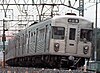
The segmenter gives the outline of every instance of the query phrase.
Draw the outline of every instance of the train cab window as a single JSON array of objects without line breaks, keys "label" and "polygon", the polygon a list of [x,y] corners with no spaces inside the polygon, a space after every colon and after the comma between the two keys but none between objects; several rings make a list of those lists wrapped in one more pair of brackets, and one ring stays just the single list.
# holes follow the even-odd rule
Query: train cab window
[{"label": "train cab window", "polygon": [[55,39],[64,39],[65,32],[65,28],[63,27],[52,26],[52,38]]},{"label": "train cab window", "polygon": [[92,41],[92,30],[86,29],[81,29],[80,38],[80,40],[84,40],[84,39],[88,41]]},{"label": "train cab window", "polygon": [[76,29],[74,28],[70,28],[69,39],[71,40],[75,40],[75,35]]}]

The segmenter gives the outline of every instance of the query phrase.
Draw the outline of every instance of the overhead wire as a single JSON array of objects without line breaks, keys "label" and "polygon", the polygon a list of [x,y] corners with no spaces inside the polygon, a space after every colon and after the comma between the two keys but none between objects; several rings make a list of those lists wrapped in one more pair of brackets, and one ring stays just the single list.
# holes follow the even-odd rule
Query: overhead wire
[{"label": "overhead wire", "polygon": [[30,0],[24,1],[26,0],[23,0],[26,5],[29,1]]},{"label": "overhead wire", "polygon": [[[4,12],[4,17],[6,17],[7,10],[9,5],[7,5],[6,9],[4,5],[2,5]],[[5,4],[5,1],[3,0],[3,4]],[[11,0],[9,0],[9,1],[10,1]]]},{"label": "overhead wire", "polygon": [[94,5],[91,5],[85,8],[84,10],[88,10],[87,9],[92,7],[96,5],[97,4],[92,4]]},{"label": "overhead wire", "polygon": [[[95,3],[83,9],[86,10],[87,10],[87,9],[92,7],[96,5],[95,2],[96,1],[92,2]],[[90,3],[91,0],[89,0],[89,1],[84,4]],[[96,3],[99,4],[99,3],[100,2]]]},{"label": "overhead wire", "polygon": [[[16,5],[18,10],[19,10],[19,11],[22,16],[23,11],[22,11],[20,6]],[[15,1],[17,0],[14,0],[15,4],[19,4]],[[16,23],[17,25],[20,21],[17,23]]]},{"label": "overhead wire", "polygon": [[[28,9],[28,5],[26,10],[25,7],[25,6],[24,4],[21,10],[21,6],[17,6],[17,8],[22,16],[22,12],[23,13],[26,15],[25,19],[27,20],[28,13],[26,12]],[[25,0],[24,1],[25,5],[26,4],[26,1]],[[15,0],[14,0],[16,4],[17,4]],[[30,0],[27,1],[28,2]]]},{"label": "overhead wire", "polygon": [[[23,10],[26,11],[22,13],[26,13],[24,14],[28,15],[27,10],[28,12],[28,6],[27,4],[26,7],[27,5],[26,9],[27,8],[26,10],[25,7],[24,5],[23,8],[24,6]],[[25,1],[26,0],[23,0],[25,4],[26,4],[29,2],[29,0]]]},{"label": "overhead wire", "polygon": [[[19,6],[17,5],[16,5],[18,10],[19,10],[20,14],[23,14],[20,12],[22,12]],[[14,0],[15,4],[18,4],[16,1],[17,0]]]},{"label": "overhead wire", "polygon": [[[10,0],[9,1],[8,0],[5,0],[5,2],[6,4],[9,4]],[[8,1],[8,2],[7,2]]]},{"label": "overhead wire", "polygon": [[65,0],[62,2],[62,0],[60,0],[61,4],[64,4],[65,2]]},{"label": "overhead wire", "polygon": [[77,0],[75,0],[74,4],[72,5],[74,6],[76,4]]}]

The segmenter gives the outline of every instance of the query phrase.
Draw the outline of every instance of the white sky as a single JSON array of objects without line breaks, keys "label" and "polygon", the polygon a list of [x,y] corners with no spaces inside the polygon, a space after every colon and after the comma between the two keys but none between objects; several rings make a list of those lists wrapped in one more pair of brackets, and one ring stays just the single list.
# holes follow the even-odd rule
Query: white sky
[{"label": "white sky", "polygon": [[[95,25],[95,21],[96,17],[95,18],[96,12],[96,7],[95,3],[91,2],[89,4],[88,2],[85,6],[85,12],[84,10],[85,14],[84,12],[85,16],[83,17],[85,17],[93,22],[94,22],[94,26]],[[100,3],[96,6],[98,6],[97,11],[98,9],[97,17],[97,22],[98,20],[97,24],[97,28],[98,26],[100,29]],[[89,7],[89,8],[88,9],[88,7]],[[86,10],[86,8],[87,8],[87,9]]]}]

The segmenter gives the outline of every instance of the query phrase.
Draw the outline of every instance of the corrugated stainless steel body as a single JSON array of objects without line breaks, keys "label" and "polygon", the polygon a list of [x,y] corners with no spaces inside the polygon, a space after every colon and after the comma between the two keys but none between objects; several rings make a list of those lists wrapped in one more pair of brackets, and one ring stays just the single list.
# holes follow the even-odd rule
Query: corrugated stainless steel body
[{"label": "corrugated stainless steel body", "polygon": [[[93,26],[92,22],[91,22],[87,20],[82,17],[72,16],[59,16],[57,17],[56,17],[40,22],[36,24],[34,24],[21,31],[17,34],[16,35],[12,40],[13,41],[9,43],[9,47],[6,51],[6,60],[12,59],[18,57],[30,56],[35,55],[49,55],[47,54],[54,55],[58,55],[67,56],[70,60],[74,59],[74,57],[77,57],[90,58],[91,54],[92,46],[91,39],[92,35],[90,35],[91,30],[92,32]],[[82,33],[85,29],[87,33],[83,35]],[[55,34],[56,32],[57,36],[52,34]],[[56,31],[59,31],[57,34]],[[88,37],[85,36],[89,35],[88,36]],[[88,38],[89,37],[91,38]]]}]

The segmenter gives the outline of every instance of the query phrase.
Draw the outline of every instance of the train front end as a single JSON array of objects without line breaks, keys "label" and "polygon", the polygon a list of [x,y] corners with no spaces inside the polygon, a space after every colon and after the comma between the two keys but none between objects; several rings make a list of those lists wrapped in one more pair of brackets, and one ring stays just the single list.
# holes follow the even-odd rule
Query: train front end
[{"label": "train front end", "polygon": [[85,62],[85,59],[89,59],[91,57],[92,43],[92,36],[93,26],[92,22],[89,21],[83,18],[78,17],[74,16],[67,16],[63,17],[55,18],[52,22],[51,32],[52,36],[51,34],[50,45],[50,50],[49,50],[51,54],[55,55],[56,56],[52,59],[58,58],[57,59],[62,67],[66,67],[68,68],[72,67],[74,68],[83,66]]}]

